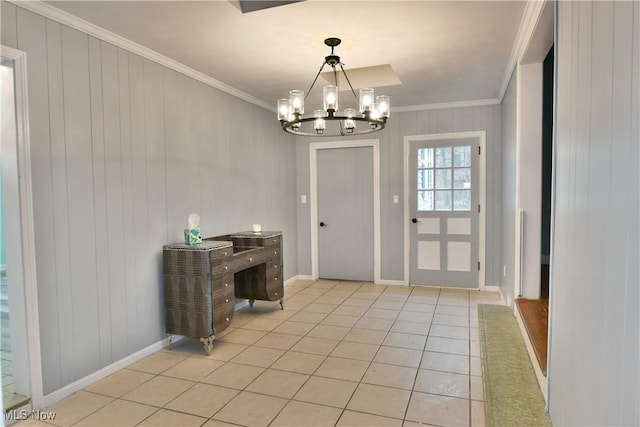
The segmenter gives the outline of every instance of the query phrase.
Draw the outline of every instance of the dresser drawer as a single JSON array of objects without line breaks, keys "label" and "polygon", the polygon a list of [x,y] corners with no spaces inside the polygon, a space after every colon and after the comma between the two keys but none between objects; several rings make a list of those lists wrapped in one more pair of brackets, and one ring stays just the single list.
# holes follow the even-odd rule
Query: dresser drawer
[{"label": "dresser drawer", "polygon": [[219,262],[211,266],[211,273],[213,276],[213,280],[217,280],[221,277],[228,274],[233,273],[233,267],[232,260],[230,259],[223,262]]},{"label": "dresser drawer", "polygon": [[257,250],[251,250],[244,252],[239,253],[234,256],[234,271],[239,271],[261,264],[265,263],[266,256],[265,251],[261,248]]},{"label": "dresser drawer", "polygon": [[222,296],[229,297],[233,298],[234,288],[234,278],[232,274],[227,274],[213,281],[212,290],[213,294],[212,297],[214,300]]},{"label": "dresser drawer", "polygon": [[214,313],[213,320],[213,333],[216,334],[221,332],[227,328],[231,323],[234,313],[234,304],[233,302],[216,309]]},{"label": "dresser drawer", "polygon": [[273,237],[265,239],[264,240],[264,246],[279,246],[281,242],[281,237],[279,236],[275,236],[277,237]]},{"label": "dresser drawer", "polygon": [[276,260],[268,260],[266,264],[266,274],[267,278],[270,277],[277,275],[281,275],[282,271],[282,267],[280,263]]},{"label": "dresser drawer", "polygon": [[269,300],[275,300],[282,299],[284,295],[284,289],[281,275],[275,275],[277,276],[266,277],[266,284],[265,289]]},{"label": "dresser drawer", "polygon": [[281,260],[281,250],[279,246],[272,246],[270,247],[266,247],[265,249],[267,262],[272,261],[276,261],[280,264],[282,263]]},{"label": "dresser drawer", "polygon": [[233,255],[233,248],[234,247],[231,246],[227,247],[211,251],[211,258],[212,264],[215,263],[223,261],[228,258],[231,258]]}]

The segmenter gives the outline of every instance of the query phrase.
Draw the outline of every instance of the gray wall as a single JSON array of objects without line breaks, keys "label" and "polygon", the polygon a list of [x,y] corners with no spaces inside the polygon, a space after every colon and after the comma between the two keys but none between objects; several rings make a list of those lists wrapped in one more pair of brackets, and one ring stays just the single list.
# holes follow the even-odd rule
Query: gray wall
[{"label": "gray wall", "polygon": [[[404,136],[465,131],[486,130],[487,179],[486,234],[486,284],[497,286],[500,282],[500,225],[501,209],[500,205],[501,191],[501,105],[484,106],[399,113],[392,113],[388,125],[382,132],[363,136],[362,139],[380,138],[381,236],[381,280],[404,280],[404,222],[410,219],[404,217],[403,146]],[[311,274],[310,229],[310,204],[300,204],[300,195],[309,195],[310,188],[309,165],[309,146],[310,138],[299,137],[296,149],[297,168],[298,216],[298,262],[300,274]],[[392,204],[393,195],[400,195],[400,204]],[[314,142],[320,141],[317,137]]]},{"label": "gray wall", "polygon": [[[500,287],[506,303],[510,304],[514,297],[515,271],[515,224],[516,202],[516,163],[517,135],[516,129],[517,119],[517,66],[513,73],[502,102],[502,154],[501,177],[501,248]],[[503,276],[503,267],[506,272]]]},{"label": "gray wall", "polygon": [[181,240],[189,212],[200,213],[202,233],[207,236],[248,229],[252,223],[261,223],[264,229],[283,230],[285,278],[297,274],[296,184],[294,138],[282,133],[273,113],[245,102],[136,55],[3,1],[2,6],[2,44],[27,52],[31,150],[41,344],[45,395],[164,338],[164,317],[162,304],[161,245]]},{"label": "gray wall", "polygon": [[554,425],[640,425],[639,282],[639,187],[640,105],[640,2],[557,2],[557,107],[555,153],[555,216],[552,254],[551,299],[551,334],[549,376],[550,390],[550,411]]}]

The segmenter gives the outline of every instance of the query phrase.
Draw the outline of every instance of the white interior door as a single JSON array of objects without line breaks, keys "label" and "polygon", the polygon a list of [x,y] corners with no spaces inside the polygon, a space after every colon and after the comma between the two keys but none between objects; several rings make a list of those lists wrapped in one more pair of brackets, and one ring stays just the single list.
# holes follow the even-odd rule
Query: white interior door
[{"label": "white interior door", "polygon": [[410,243],[410,285],[450,286],[474,288],[478,287],[479,255],[479,229],[478,225],[479,201],[479,147],[477,138],[459,138],[453,139],[414,141],[409,144],[409,204],[411,216]]},{"label": "white interior door", "polygon": [[317,165],[318,223],[318,274],[319,278],[366,281],[374,281],[374,199],[373,166],[373,147],[354,147],[318,149],[316,157]]}]

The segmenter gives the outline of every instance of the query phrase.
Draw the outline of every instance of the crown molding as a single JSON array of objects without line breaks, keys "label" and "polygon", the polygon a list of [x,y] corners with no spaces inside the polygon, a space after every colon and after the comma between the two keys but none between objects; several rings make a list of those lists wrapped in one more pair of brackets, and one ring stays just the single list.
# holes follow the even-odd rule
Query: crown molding
[{"label": "crown molding", "polygon": [[30,11],[97,38],[157,63],[238,98],[271,111],[275,111],[275,107],[249,94],[224,83],[157,52],[91,23],[52,6],[39,0],[6,0],[17,6]]},{"label": "crown molding", "polygon": [[530,43],[539,20],[547,0],[529,0],[526,4],[509,60],[507,64],[497,99],[502,102],[516,65],[520,62]]},{"label": "crown molding", "polygon": [[397,113],[418,111],[446,109],[471,107],[491,105],[496,105],[502,103],[498,98],[489,98],[487,99],[471,100],[429,104],[418,105],[398,107],[392,107],[391,111]]}]

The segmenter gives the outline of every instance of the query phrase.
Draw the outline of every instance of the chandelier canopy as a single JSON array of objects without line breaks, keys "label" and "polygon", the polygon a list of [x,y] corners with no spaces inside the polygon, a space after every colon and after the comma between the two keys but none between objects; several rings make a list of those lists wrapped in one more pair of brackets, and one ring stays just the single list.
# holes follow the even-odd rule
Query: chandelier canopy
[{"label": "chandelier canopy", "polygon": [[[389,96],[385,95],[374,96],[374,88],[363,88],[359,90],[359,98],[354,90],[341,61],[339,56],[334,54],[334,48],[341,43],[341,39],[332,37],[325,39],[324,43],[331,48],[331,54],[326,56],[306,95],[302,90],[291,90],[288,98],[277,99],[277,114],[283,130],[292,134],[306,136],[344,136],[359,135],[383,130],[390,114]],[[326,65],[332,68],[335,81],[335,85],[323,86],[323,109],[314,110],[313,116],[304,117],[304,103]],[[338,94],[339,96],[337,66],[339,66],[359,108],[346,108],[339,113],[338,106]]]}]

